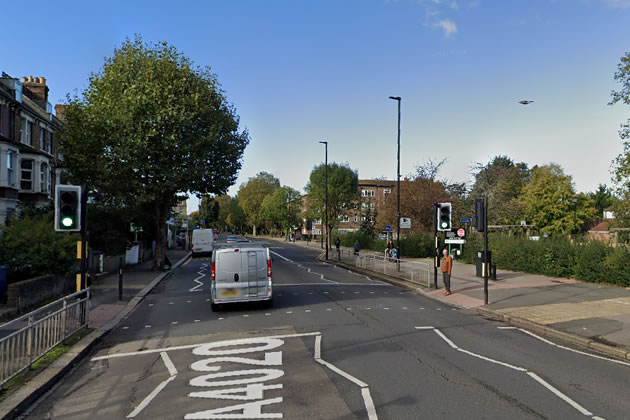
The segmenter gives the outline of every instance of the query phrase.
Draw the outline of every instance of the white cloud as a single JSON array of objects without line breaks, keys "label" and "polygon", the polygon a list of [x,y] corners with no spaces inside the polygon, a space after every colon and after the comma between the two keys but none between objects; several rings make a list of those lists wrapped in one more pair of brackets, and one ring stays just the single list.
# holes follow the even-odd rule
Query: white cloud
[{"label": "white cloud", "polygon": [[458,31],[457,26],[455,22],[449,19],[442,19],[437,22],[434,26],[441,28],[444,32],[445,38],[449,38]]}]

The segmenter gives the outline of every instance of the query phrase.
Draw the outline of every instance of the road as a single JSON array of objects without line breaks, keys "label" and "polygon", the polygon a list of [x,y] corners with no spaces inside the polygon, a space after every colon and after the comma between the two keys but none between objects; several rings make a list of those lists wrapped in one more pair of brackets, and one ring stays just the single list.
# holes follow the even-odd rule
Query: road
[{"label": "road", "polygon": [[348,419],[519,418],[573,419],[580,418],[629,419],[630,413],[629,391],[630,365],[588,354],[485,319],[473,313],[445,305],[408,290],[394,286],[315,260],[319,252],[278,242],[268,242],[273,253],[274,303],[272,310],[255,305],[238,305],[213,314],[208,300],[209,259],[191,259],[152,292],[135,311],[99,344],[90,356],[63,378],[56,387],[29,409],[24,419],[217,419],[221,418]]}]

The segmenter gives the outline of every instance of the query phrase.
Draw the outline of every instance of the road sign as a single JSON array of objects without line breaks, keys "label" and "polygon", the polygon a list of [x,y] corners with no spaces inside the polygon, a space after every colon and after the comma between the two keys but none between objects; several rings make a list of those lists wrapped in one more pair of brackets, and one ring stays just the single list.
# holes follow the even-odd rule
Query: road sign
[{"label": "road sign", "polygon": [[465,231],[465,230],[460,228],[460,229],[457,230],[457,236],[461,238],[465,237],[466,232]]},{"label": "road sign", "polygon": [[527,222],[526,224],[526,221],[520,221],[520,225],[522,226],[526,226]]},{"label": "road sign", "polygon": [[466,242],[466,240],[464,239],[446,239],[445,242],[447,244],[465,244]]},{"label": "road sign", "polygon": [[205,224],[205,220],[201,220],[200,222],[202,225]]},{"label": "road sign", "polygon": [[385,230],[386,232],[390,232],[391,231],[391,227],[392,226],[389,225],[385,226]]},{"label": "road sign", "polygon": [[407,217],[401,217],[400,220],[400,228],[406,229],[410,229],[411,227],[411,218]]},{"label": "road sign", "polygon": [[472,222],[473,219],[471,218],[461,218],[460,221],[462,223],[468,223]]}]

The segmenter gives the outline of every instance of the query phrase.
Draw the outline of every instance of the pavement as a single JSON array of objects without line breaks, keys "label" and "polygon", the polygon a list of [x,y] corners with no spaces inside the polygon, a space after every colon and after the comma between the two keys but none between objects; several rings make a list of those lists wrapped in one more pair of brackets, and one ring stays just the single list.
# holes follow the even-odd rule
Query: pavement
[{"label": "pavement", "polygon": [[[497,280],[488,280],[488,305],[484,305],[484,279],[475,276],[476,266],[454,261],[451,283],[452,296],[443,296],[442,274],[438,272],[438,289],[419,288],[415,285],[411,286],[419,292],[439,301],[461,308],[471,309],[489,318],[495,319],[545,335],[625,360],[630,360],[630,287],[622,287],[598,283],[588,283],[572,279],[547,277],[539,275],[501,270],[497,270]],[[303,241],[297,241],[292,244],[313,248],[320,248],[320,242],[307,244]],[[430,261],[426,259],[405,258],[409,260]],[[393,283],[404,283],[394,279]],[[362,249],[362,253],[371,253]]]},{"label": "pavement", "polygon": [[66,373],[77,363],[110,331],[124,319],[130,315],[147,294],[178,267],[184,263],[190,255],[190,250],[173,249],[166,252],[173,265],[169,271],[157,272],[151,270],[153,259],[147,260],[137,265],[126,268],[123,273],[123,289],[122,300],[119,300],[119,294],[118,287],[119,281],[118,272],[99,277],[91,286],[92,296],[88,327],[95,329],[92,333],[85,337],[70,350],[64,354],[38,375],[0,403],[0,419],[11,419],[47,391]]}]

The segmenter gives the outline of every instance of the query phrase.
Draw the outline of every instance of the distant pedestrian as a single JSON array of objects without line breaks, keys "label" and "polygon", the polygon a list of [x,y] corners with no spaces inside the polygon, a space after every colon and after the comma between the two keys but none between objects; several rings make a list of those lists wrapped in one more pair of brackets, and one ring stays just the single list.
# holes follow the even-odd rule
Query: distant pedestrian
[{"label": "distant pedestrian", "polygon": [[443,279],[445,290],[444,295],[447,296],[451,295],[450,284],[450,279],[452,271],[453,260],[451,256],[448,254],[448,250],[444,248],[443,252],[444,258],[441,265],[441,271],[443,275]]},{"label": "distant pedestrian", "polygon": [[386,250],[387,256],[391,259],[393,256],[394,244],[392,240],[389,240]]},{"label": "distant pedestrian", "polygon": [[335,240],[335,244],[337,255],[337,259],[340,260],[341,260],[340,245],[340,240],[337,236]]},{"label": "distant pedestrian", "polygon": [[354,246],[354,255],[358,256],[359,254],[360,249],[360,245],[358,240],[356,240]]}]

